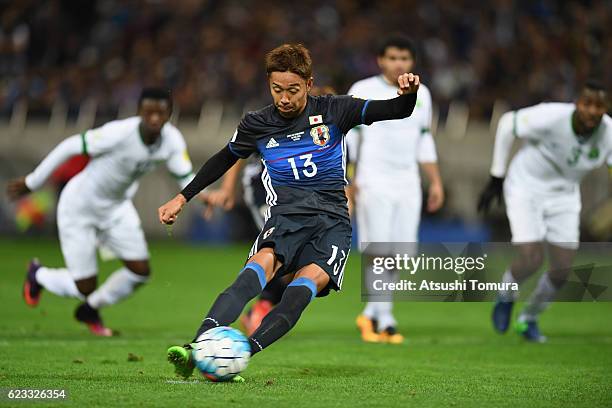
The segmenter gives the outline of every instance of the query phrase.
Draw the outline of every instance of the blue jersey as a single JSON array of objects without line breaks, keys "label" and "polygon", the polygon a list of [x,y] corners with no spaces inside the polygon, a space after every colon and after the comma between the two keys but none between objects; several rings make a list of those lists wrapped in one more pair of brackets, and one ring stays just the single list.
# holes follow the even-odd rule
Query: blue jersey
[{"label": "blue jersey", "polygon": [[262,180],[267,192],[267,202],[271,208],[268,216],[272,213],[299,213],[303,214],[324,212],[348,218],[344,188],[346,181],[345,175],[347,155],[344,135],[352,128],[363,123],[367,101],[349,96],[330,96],[308,97],[307,104],[303,112],[296,118],[287,119],[280,115],[274,105],[270,105],[258,111],[250,112],[244,116],[229,144],[230,150],[239,158],[246,158],[255,152],[259,152],[264,168]]}]

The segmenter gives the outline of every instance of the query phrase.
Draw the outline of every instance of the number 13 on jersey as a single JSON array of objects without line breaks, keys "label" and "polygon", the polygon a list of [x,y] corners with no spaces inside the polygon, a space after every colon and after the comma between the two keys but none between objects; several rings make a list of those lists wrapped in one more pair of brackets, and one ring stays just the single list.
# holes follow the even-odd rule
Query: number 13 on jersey
[{"label": "number 13 on jersey", "polygon": [[[302,173],[305,177],[309,178],[314,177],[317,173],[317,168],[316,164],[312,160],[312,154],[305,154],[299,156],[299,160],[303,161],[302,165],[299,167],[303,166]],[[291,166],[295,180],[300,180],[300,173],[299,173],[295,158],[292,157],[287,159]]]}]

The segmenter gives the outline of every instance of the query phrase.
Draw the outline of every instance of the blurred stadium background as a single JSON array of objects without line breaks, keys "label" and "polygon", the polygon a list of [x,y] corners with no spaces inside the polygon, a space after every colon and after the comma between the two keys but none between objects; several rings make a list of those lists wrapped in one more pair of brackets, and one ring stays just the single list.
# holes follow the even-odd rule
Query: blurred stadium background
[{"label": "blurred stadium background", "polygon": [[[422,217],[421,238],[429,241],[509,240],[505,211],[498,207],[485,219],[476,214],[476,200],[487,180],[496,125],[503,111],[546,101],[571,101],[589,75],[599,75],[609,91],[612,79],[612,1],[494,0],[281,1],[273,0],[0,0],[0,257],[0,297],[4,305],[0,312],[0,387],[68,388],[72,406],[287,406],[298,407],[367,406],[488,406],[505,407],[528,406],[610,406],[612,377],[612,302],[558,303],[542,319],[551,340],[546,346],[525,344],[516,336],[499,336],[490,329],[490,303],[433,303],[397,302],[395,308],[408,339],[407,347],[364,344],[356,332],[353,321],[360,309],[359,255],[351,255],[342,294],[315,301],[293,332],[250,365],[244,387],[197,387],[175,381],[162,353],[169,345],[181,344],[248,252],[247,244],[228,244],[234,241],[252,241],[257,231],[244,204],[206,223],[200,215],[201,205],[191,205],[173,232],[173,243],[157,220],[156,208],[179,190],[173,178],[162,168],[143,178],[135,203],[152,246],[154,281],[134,297],[104,312],[105,319],[123,335],[112,339],[94,338],[71,319],[74,302],[47,295],[38,309],[28,309],[20,300],[24,264],[29,257],[38,256],[50,265],[63,265],[55,224],[55,205],[58,190],[82,163],[74,162],[58,171],[45,190],[16,203],[9,203],[3,191],[9,179],[29,173],[60,140],[111,120],[133,115],[142,86],[163,85],[173,89],[176,106],[173,119],[185,136],[196,169],[231,137],[243,111],[270,103],[262,61],[266,51],[284,42],[301,41],[312,51],[316,85],[330,85],[343,94],[353,82],[378,72],[375,55],[378,40],[397,30],[415,38],[419,53],[416,70],[431,90],[435,107],[433,128],[448,201],[439,213]],[[583,241],[612,239],[612,206],[606,169],[598,170],[583,182]],[[102,262],[99,270],[104,278],[117,267],[118,261]]]},{"label": "blurred stadium background", "polygon": [[[414,37],[419,47],[417,70],[431,90],[436,107],[433,127],[448,199],[441,213],[423,218],[421,237],[432,240],[508,240],[507,223],[503,211],[498,209],[485,223],[475,211],[476,196],[487,180],[496,121],[504,111],[544,101],[571,101],[588,75],[598,74],[609,89],[612,82],[612,3],[608,1],[497,0],[488,2],[464,0],[409,1],[260,1],[148,0],[121,1],[107,0],[0,1],[0,182],[4,186],[11,177],[26,174],[62,139],[113,119],[135,115],[138,94],[144,85],[165,85],[173,90],[176,106],[173,119],[185,136],[196,168],[230,138],[243,111],[270,103],[261,59],[266,51],[283,42],[301,41],[312,51],[316,85],[331,85],[343,94],[354,81],[377,73],[375,54],[377,42],[387,33],[399,31]],[[48,192],[16,207],[0,198],[0,233],[55,234],[54,217],[55,186],[50,186]],[[198,206],[190,206],[192,222],[179,223],[174,235],[215,242],[252,239],[256,232],[243,205],[228,214],[220,214],[211,224],[200,220]],[[610,228],[603,207],[609,195],[606,171],[602,169],[588,178],[583,185],[583,240],[610,239]],[[156,208],[179,189],[162,168],[152,176],[145,177],[135,201],[148,236],[163,236],[167,233],[156,221]],[[61,184],[66,175],[57,174],[56,184]]]}]

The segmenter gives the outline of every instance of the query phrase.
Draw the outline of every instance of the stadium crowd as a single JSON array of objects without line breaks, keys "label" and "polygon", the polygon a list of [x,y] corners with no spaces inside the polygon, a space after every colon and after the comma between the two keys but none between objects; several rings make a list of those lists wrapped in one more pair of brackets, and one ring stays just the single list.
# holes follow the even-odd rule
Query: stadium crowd
[{"label": "stadium crowd", "polygon": [[303,42],[311,49],[316,66],[315,79],[318,84],[330,84],[343,93],[353,81],[377,73],[375,54],[378,34],[400,31],[409,34],[417,41],[420,57],[418,70],[432,91],[434,101],[444,110],[450,100],[463,100],[469,105],[471,115],[486,117],[496,99],[503,98],[512,106],[523,106],[545,100],[570,100],[583,80],[596,70],[609,88],[611,71],[602,68],[612,66],[612,53],[601,52],[612,47],[612,3],[608,1],[498,0],[487,2],[468,0],[390,1],[314,0],[298,2],[275,1],[165,0],[100,0],[83,2],[78,0],[21,0],[0,4],[0,115],[7,117],[16,101],[26,98],[30,113],[47,114],[57,100],[64,101],[73,114],[85,99],[95,98],[100,113],[114,114],[120,104],[134,102],[145,83],[171,86],[183,114],[198,114],[204,101],[214,99],[241,109],[266,103],[269,97],[263,80],[262,54],[280,43],[291,41]]}]

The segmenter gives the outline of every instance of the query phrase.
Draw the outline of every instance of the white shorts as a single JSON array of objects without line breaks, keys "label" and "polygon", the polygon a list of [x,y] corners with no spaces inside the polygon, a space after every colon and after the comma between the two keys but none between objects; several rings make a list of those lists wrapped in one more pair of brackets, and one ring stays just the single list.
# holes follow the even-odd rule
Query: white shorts
[{"label": "white shorts", "polygon": [[[364,243],[380,242],[385,243],[416,243],[418,239],[418,231],[420,220],[422,201],[422,193],[420,185],[402,187],[398,186],[358,187],[356,199],[356,212],[360,249],[364,250]],[[398,251],[406,252],[406,245],[389,246],[390,255]],[[372,255],[388,255],[379,253]]]},{"label": "white shorts", "polygon": [[99,244],[111,250],[119,259],[128,261],[147,260],[149,256],[147,245],[141,225],[140,219],[131,201],[127,200],[107,210],[97,212],[81,199],[72,200],[71,194],[63,193],[58,204],[58,215],[57,219],[61,248],[67,268],[75,281],[96,276],[98,271],[97,265],[96,250]]},{"label": "white shorts", "polygon": [[504,186],[504,195],[512,236],[512,243],[523,243],[547,241],[568,248],[578,248],[580,235],[579,231],[580,223],[581,200],[579,191],[566,193],[540,194],[528,191],[510,183],[506,182]]}]

